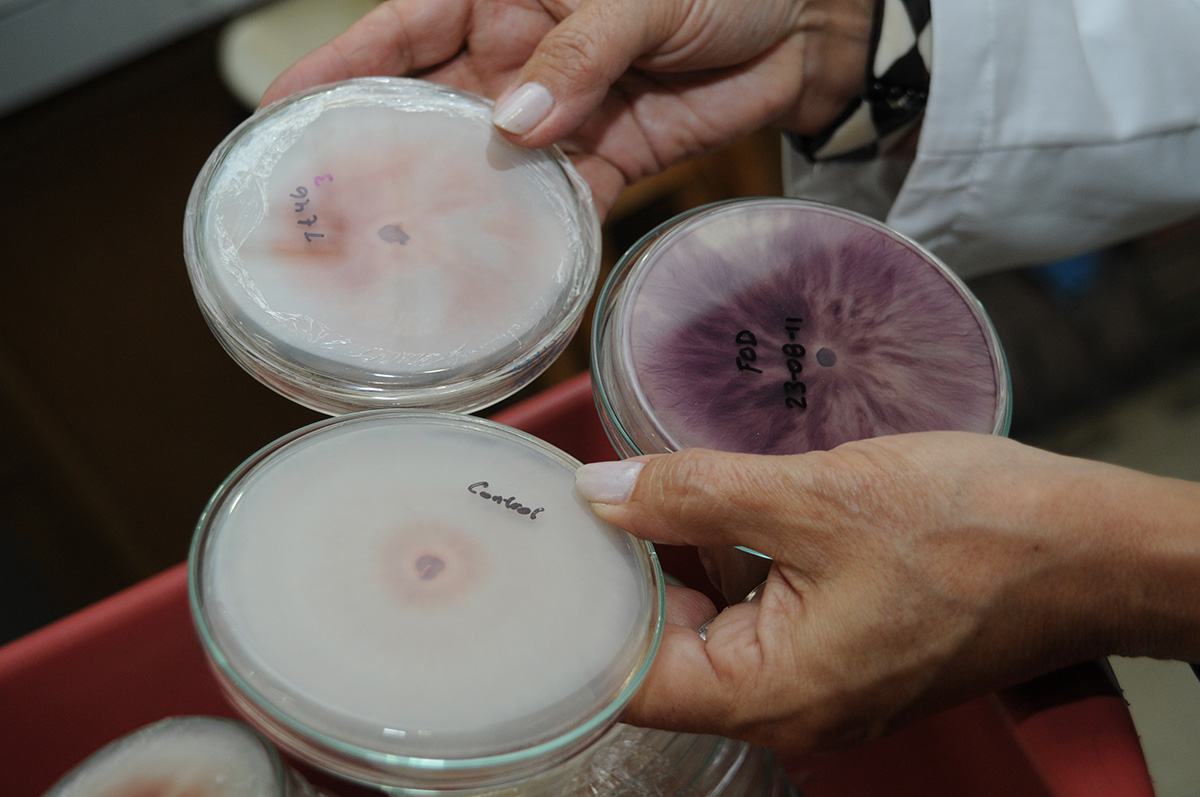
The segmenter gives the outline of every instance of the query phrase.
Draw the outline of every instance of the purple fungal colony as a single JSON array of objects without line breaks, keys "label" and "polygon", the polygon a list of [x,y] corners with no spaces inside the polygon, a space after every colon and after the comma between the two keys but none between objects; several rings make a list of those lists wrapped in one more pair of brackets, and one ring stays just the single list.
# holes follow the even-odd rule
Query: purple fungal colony
[{"label": "purple fungal colony", "polygon": [[697,222],[653,254],[631,308],[629,336],[636,379],[657,422],[682,447],[698,446],[745,452],[780,454],[829,449],[855,439],[922,430],[995,431],[1000,390],[996,358],[1002,356],[989,345],[981,315],[939,267],[907,242],[840,215],[784,202],[748,208],[733,207]]}]

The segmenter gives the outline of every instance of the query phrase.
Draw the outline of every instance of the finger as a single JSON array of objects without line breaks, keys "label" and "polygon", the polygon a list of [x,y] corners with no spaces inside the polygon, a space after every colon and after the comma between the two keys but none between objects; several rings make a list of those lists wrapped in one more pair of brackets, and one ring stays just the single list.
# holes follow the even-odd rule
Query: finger
[{"label": "finger", "polygon": [[717,613],[715,606],[707,596],[700,592],[684,587],[669,585],[666,588],[666,604],[665,621],[669,624],[697,630],[710,621]]},{"label": "finger", "polygon": [[580,175],[591,187],[594,205],[601,220],[605,219],[617,200],[622,190],[626,187],[627,181],[625,175],[610,162],[594,154],[588,153],[572,153],[570,157]]},{"label": "finger", "polygon": [[693,629],[679,625],[667,625],[661,646],[643,683],[623,713],[622,720],[637,725],[678,731],[732,735],[743,715],[755,713],[751,692],[761,670],[762,658],[755,625],[759,609],[756,604],[744,604],[724,610],[709,626],[707,641]]},{"label": "finger", "polygon": [[771,559],[756,555],[745,548],[722,546],[699,548],[698,553],[710,581],[730,603],[735,603],[744,599],[766,580],[772,564]]},{"label": "finger", "polygon": [[776,556],[778,529],[784,521],[790,523],[808,512],[809,499],[798,483],[803,470],[797,457],[747,455],[695,449],[678,452],[582,466],[576,472],[576,487],[602,518],[643,539],[674,545],[715,546],[745,545],[769,556]]},{"label": "finger", "polygon": [[601,104],[613,84],[638,57],[662,43],[670,36],[670,3],[646,3],[641,0],[585,1],[544,37],[507,92],[500,94],[493,118],[495,124],[519,143],[528,146],[545,146],[556,142],[578,129]]},{"label": "finger", "polygon": [[452,57],[462,46],[466,36],[470,7],[467,0],[389,0],[371,11],[340,35],[307,55],[283,72],[267,89],[260,104],[264,106],[295,92],[315,85],[357,77],[377,75],[401,75],[438,64]]}]

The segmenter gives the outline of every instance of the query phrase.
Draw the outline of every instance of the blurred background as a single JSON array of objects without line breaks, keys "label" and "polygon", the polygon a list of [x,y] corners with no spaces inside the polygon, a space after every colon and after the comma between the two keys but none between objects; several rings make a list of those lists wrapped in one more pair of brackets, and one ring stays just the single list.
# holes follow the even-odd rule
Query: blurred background
[{"label": "blurred background", "polygon": [[[264,86],[293,59],[328,39],[373,4],[375,0],[285,0],[270,5],[242,0],[0,0],[0,315],[0,645],[184,560],[197,516],[216,487],[247,456],[279,436],[320,418],[256,383],[225,354],[199,315],[186,274],[181,247],[183,209],[193,180],[212,149],[249,113]],[[1012,436],[1037,445],[1183,478],[1200,479],[1200,231],[1199,220],[1064,263],[1037,264],[969,283],[995,322],[1012,368],[1014,404]],[[726,198],[780,193],[779,133],[765,131],[730,148],[630,187],[605,224],[603,277],[623,252],[653,226],[691,207]],[[548,372],[505,405],[587,369],[589,311],[579,336]]]}]

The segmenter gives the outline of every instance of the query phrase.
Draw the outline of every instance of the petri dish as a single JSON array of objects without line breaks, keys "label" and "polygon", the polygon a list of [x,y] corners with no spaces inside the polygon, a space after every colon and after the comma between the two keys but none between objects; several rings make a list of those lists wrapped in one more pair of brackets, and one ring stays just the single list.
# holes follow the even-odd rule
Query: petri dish
[{"label": "petri dish", "polygon": [[954,273],[913,241],[864,216],[825,205],[787,198],[757,198],[716,203],[674,218],[647,234],[618,263],[599,296],[592,334],[592,368],[597,408],[612,443],[625,456],[700,447],[748,453],[787,454],[829,449],[852,440],[915,431],[946,430],[1007,434],[1011,413],[1008,369],[999,339],[982,306]]},{"label": "petri dish", "polygon": [[185,211],[184,254],[198,305],[217,338],[239,364],[265,384],[302,405],[331,415],[386,406],[474,411],[508,396],[538,375],[561,352],[575,331],[598,278],[600,251],[599,223],[588,186],[558,149],[531,150],[515,146],[493,131],[488,100],[429,82],[406,78],[363,78],[315,87],[284,99],[250,116],[215,149],[196,179]]},{"label": "petri dish", "polygon": [[311,797],[318,794],[302,779],[283,765],[276,750],[246,724],[224,718],[201,716],[181,716],[167,718],[143,727],[112,742],[94,753],[65,775],[46,793],[45,797],[93,797],[97,795],[143,795],[172,794],[208,797]]},{"label": "petri dish", "polygon": [[217,678],[243,716],[281,747],[328,771],[359,782],[399,790],[491,788],[533,777],[580,753],[604,735],[645,675],[662,635],[663,582],[652,547],[600,521],[573,488],[576,461],[534,437],[477,417],[435,411],[375,410],[328,419],[283,437],[247,460],[217,491],[200,520],[190,557],[189,588],[194,621]]}]

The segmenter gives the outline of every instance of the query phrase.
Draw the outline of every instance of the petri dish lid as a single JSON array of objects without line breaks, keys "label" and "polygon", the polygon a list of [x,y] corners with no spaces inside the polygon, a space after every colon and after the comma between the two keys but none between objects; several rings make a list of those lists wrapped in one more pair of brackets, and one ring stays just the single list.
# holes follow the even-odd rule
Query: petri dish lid
[{"label": "petri dish lid", "polygon": [[280,439],[247,461],[217,492],[201,519],[190,557],[190,591],[195,624],[219,680],[246,717],[279,745],[330,771],[365,783],[411,788],[487,786],[521,779],[567,759],[605,733],[643,678],[662,635],[663,585],[652,547],[599,520],[573,488],[575,460],[527,434],[472,416],[433,411],[375,410],[320,422]]},{"label": "petri dish lid", "polygon": [[65,775],[46,793],[45,797],[93,797],[97,795],[201,794],[210,797],[287,797],[288,778],[277,752],[250,727],[230,719],[202,716],[180,716],[167,718],[141,728],[110,743],[94,753]]},{"label": "petri dish lid", "polygon": [[587,185],[558,149],[530,150],[513,145],[493,130],[490,103],[480,97],[424,81],[404,78],[362,78],[318,87],[286,98],[249,117],[214,150],[194,184],[185,212],[184,247],[190,280],[205,319],[233,358],[260,381],[303,405],[330,414],[380,407],[418,407],[472,412],[504,398],[538,375],[560,352],[575,331],[599,275],[599,222]]},{"label": "petri dish lid", "polygon": [[600,295],[593,330],[593,378],[600,415],[615,446],[625,455],[676,450],[693,446],[751,453],[782,454],[828,449],[851,440],[912,431],[953,430],[1006,434],[1010,418],[1009,376],[1001,344],[983,308],[960,279],[922,247],[880,223],[859,214],[807,201],[779,197],[720,202],[674,218],[647,235],[618,263]]}]

